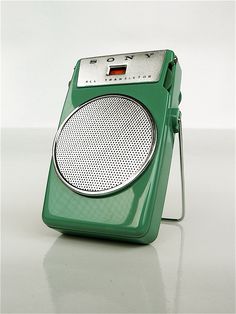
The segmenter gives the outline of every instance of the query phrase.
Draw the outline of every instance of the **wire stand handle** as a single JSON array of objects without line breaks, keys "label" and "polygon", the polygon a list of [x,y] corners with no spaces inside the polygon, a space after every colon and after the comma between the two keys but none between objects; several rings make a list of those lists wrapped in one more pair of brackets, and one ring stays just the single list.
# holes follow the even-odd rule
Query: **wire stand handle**
[{"label": "wire stand handle", "polygon": [[183,147],[183,140],[182,123],[181,119],[180,117],[178,121],[179,123],[179,130],[178,134],[179,144],[179,153],[180,167],[181,185],[181,192],[182,206],[182,210],[180,218],[167,218],[163,217],[162,220],[165,221],[175,221],[179,222],[183,220],[185,216],[185,185],[184,166]]}]

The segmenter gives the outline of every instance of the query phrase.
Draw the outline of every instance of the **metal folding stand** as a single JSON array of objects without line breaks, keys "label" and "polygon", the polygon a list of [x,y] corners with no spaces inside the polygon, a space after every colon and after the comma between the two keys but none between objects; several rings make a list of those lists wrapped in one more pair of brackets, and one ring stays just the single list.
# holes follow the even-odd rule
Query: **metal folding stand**
[{"label": "metal folding stand", "polygon": [[184,167],[183,148],[183,138],[182,125],[181,118],[179,118],[179,130],[178,134],[179,144],[179,153],[180,167],[181,185],[181,190],[182,208],[182,212],[180,218],[170,218],[162,217],[162,220],[165,221],[175,221],[179,222],[183,220],[185,216],[185,186],[184,171]]}]

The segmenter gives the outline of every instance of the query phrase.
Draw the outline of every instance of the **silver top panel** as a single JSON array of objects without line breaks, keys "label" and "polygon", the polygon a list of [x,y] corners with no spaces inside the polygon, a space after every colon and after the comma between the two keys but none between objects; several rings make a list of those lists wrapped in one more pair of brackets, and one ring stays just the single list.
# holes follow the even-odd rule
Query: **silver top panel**
[{"label": "silver top panel", "polygon": [[104,195],[120,189],[134,180],[145,168],[151,159],[156,143],[156,128],[153,120],[149,112],[138,102],[129,97],[117,95],[108,95],[95,98],[75,109],[67,119],[63,122],[56,135],[53,148],[53,159],[56,171],[62,181],[70,188],[74,191],[86,195]]},{"label": "silver top panel", "polygon": [[[89,58],[81,59],[77,85],[78,87],[91,86],[104,85],[121,84],[125,84],[145,82],[153,82],[159,80],[165,55],[165,50],[157,50],[159,51],[154,51],[122,54],[104,56]],[[115,68],[120,67],[124,70],[125,68],[125,73],[116,75],[116,74],[109,75],[111,68]]]}]

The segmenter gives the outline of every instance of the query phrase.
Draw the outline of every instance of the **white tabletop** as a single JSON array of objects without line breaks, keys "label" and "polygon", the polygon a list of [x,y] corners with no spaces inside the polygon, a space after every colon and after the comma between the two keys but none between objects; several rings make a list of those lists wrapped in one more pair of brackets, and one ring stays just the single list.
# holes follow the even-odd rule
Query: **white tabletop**
[{"label": "white tabletop", "polygon": [[[146,246],[65,236],[45,226],[41,219],[41,214],[51,152],[51,146],[55,130],[45,129],[11,129],[3,131],[2,208],[2,312],[7,313],[234,313],[234,184],[233,131],[209,130],[185,130],[186,206],[186,217],[182,223],[162,223],[157,240]],[[167,195],[165,215],[177,216],[180,209],[180,194],[177,161],[175,159]]]}]

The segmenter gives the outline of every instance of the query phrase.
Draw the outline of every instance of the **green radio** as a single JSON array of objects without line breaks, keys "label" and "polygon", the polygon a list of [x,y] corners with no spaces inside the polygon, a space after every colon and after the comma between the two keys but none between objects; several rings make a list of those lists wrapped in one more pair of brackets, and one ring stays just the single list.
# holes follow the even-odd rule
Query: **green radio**
[{"label": "green radio", "polygon": [[89,237],[102,238],[148,244],[156,239],[161,221],[165,199],[171,163],[175,134],[179,134],[182,196],[182,214],[180,218],[167,218],[165,219],[178,221],[184,218],[184,189],[181,114],[178,107],[181,100],[180,84],[181,80],[181,69],[177,58],[173,51],[169,50],[152,51],[84,58],[77,62],[69,87],[54,141],[42,216],[45,224],[63,233]]}]

